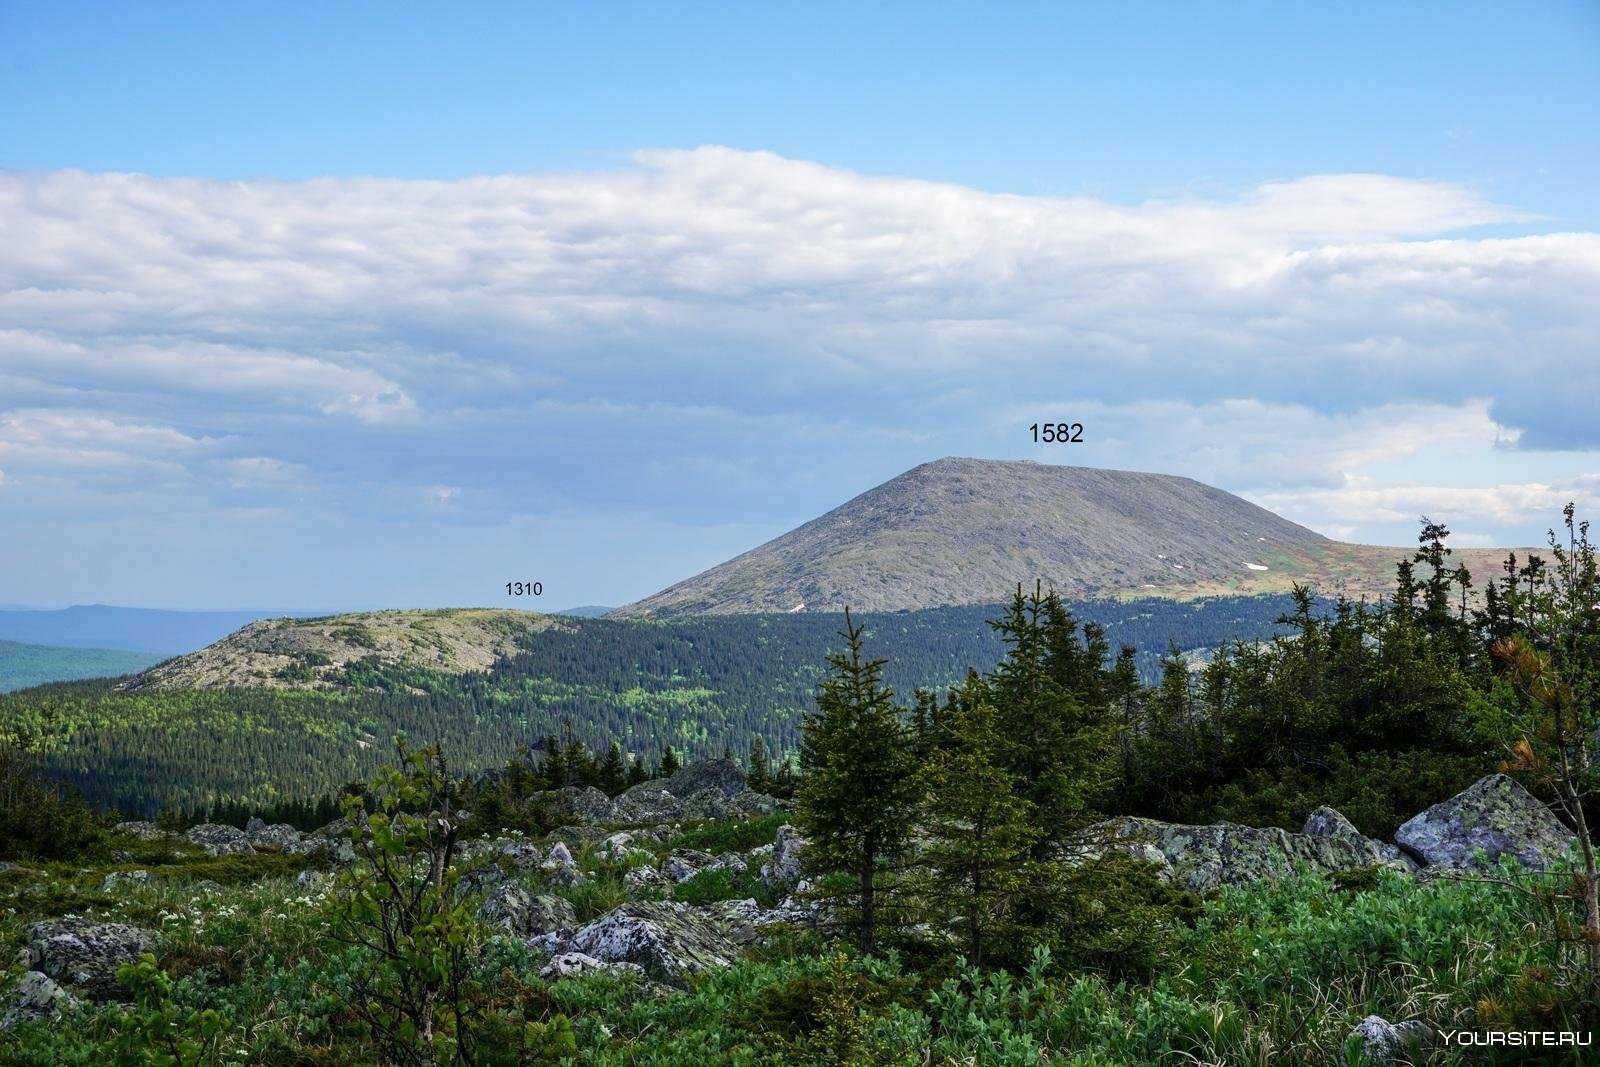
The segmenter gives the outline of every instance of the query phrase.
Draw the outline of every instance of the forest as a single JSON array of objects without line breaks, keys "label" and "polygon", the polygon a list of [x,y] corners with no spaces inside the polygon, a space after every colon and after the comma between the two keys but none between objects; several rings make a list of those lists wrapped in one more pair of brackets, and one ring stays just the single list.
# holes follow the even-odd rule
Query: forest
[{"label": "forest", "polygon": [[[0,696],[0,736],[22,739],[39,754],[45,773],[80,791],[90,802],[140,816],[169,809],[202,810],[221,803],[280,804],[321,798],[371,773],[396,732],[444,747],[465,770],[499,766],[547,734],[568,732],[601,753],[611,742],[652,763],[670,746],[687,756],[747,749],[756,736],[775,754],[797,752],[800,723],[843,621],[838,614],[712,616],[668,623],[574,618],[566,629],[545,631],[519,654],[484,672],[454,676],[426,670],[355,664],[335,692],[272,689],[120,691],[115,679],[62,683]],[[1292,607],[1287,596],[1178,601],[1156,600],[1075,602],[1076,617],[1099,628],[1109,648],[1131,645],[1141,677],[1158,677],[1163,652],[1215,647],[1229,640],[1258,641],[1283,631],[1275,621]],[[979,605],[860,616],[876,648],[890,660],[886,680],[901,692],[949,686],[971,669],[986,670],[1000,658],[1004,645],[987,623],[999,607]]]}]

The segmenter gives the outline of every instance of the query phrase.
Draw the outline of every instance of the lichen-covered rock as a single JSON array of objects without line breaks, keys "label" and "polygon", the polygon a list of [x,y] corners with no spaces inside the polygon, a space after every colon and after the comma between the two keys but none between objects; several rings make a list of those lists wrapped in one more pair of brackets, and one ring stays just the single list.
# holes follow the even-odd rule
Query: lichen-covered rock
[{"label": "lichen-covered rock", "polygon": [[[669,778],[639,783],[616,797],[613,807],[613,817],[619,821],[646,823],[660,823],[686,818],[726,818],[738,811],[759,807],[759,801],[732,801],[741,794],[749,792],[744,771],[735,761],[724,759],[691,762]],[[695,813],[689,813],[691,800]]]},{"label": "lichen-covered rock", "polygon": [[[1419,1020],[1411,1020],[1395,1025],[1377,1015],[1369,1015],[1350,1031],[1345,1043],[1347,1049],[1356,1048],[1359,1052],[1359,1064],[1377,1067],[1408,1062],[1411,1055],[1425,1047],[1432,1035],[1432,1029]],[[1349,1056],[1344,1056],[1345,1062],[1349,1062]]]},{"label": "lichen-covered rock", "polygon": [[675,882],[682,882],[714,864],[717,858],[706,852],[692,849],[679,849],[672,852],[661,865],[661,872]]},{"label": "lichen-covered rock", "polygon": [[141,840],[150,841],[160,841],[172,836],[152,822],[137,820],[119,822],[114,828],[114,832],[134,837]]},{"label": "lichen-covered rock", "polygon": [[559,817],[581,823],[592,823],[608,820],[613,817],[613,801],[602,791],[593,787],[568,786],[550,793],[549,811]]},{"label": "lichen-covered rock", "polygon": [[249,838],[244,831],[232,826],[206,823],[193,826],[182,835],[185,840],[198,846],[210,856],[235,855],[250,854],[253,850]]},{"label": "lichen-covered rock", "polygon": [[541,871],[546,882],[556,886],[571,887],[584,884],[586,880],[578,868],[575,860],[565,843],[557,842],[541,865]]},{"label": "lichen-covered rock", "polygon": [[706,789],[714,789],[730,797],[747,790],[747,777],[742,767],[734,760],[723,758],[690,762],[665,781],[670,791],[679,796],[688,797]]},{"label": "lichen-covered rock", "polygon": [[0,1019],[0,1030],[8,1030],[23,1023],[52,1017],[60,1011],[72,1007],[74,1000],[62,987],[41,971],[27,971],[18,980],[12,991],[9,1006],[4,1017]]},{"label": "lichen-covered rock", "polygon": [[786,824],[778,827],[770,858],[760,869],[760,877],[764,886],[776,889],[786,888],[799,882],[801,874],[801,854],[806,841],[792,825]]},{"label": "lichen-covered rock", "polygon": [[131,871],[115,871],[106,875],[101,884],[101,891],[110,893],[126,887],[147,885],[150,881],[152,876],[148,870],[133,870]]},{"label": "lichen-covered rock", "polygon": [[714,919],[683,903],[664,901],[625,904],[580,929],[572,940],[571,948],[603,962],[637,964],[651,978],[671,984],[681,984],[688,975],[711,968],[729,965],[739,948]]},{"label": "lichen-covered rock", "polygon": [[1384,855],[1378,842],[1295,834],[1276,828],[1255,828],[1224,822],[1201,826],[1166,823],[1143,818],[1121,817],[1090,828],[1091,843],[1083,847],[1091,854],[1102,850],[1128,853],[1131,846],[1153,861],[1159,859],[1172,879],[1198,892],[1229,884],[1238,884],[1291,875],[1300,867],[1325,874],[1374,866],[1406,869],[1405,865]]},{"label": "lichen-covered rock", "polygon": [[354,847],[350,839],[351,825],[347,818],[341,817],[321,827],[303,835],[304,852],[314,859],[340,866],[354,863],[356,858]]},{"label": "lichen-covered rock", "polygon": [[571,904],[563,898],[551,895],[536,895],[514,883],[505,883],[492,889],[481,905],[479,911],[480,917],[489,925],[523,937],[571,930],[576,924],[576,916]]},{"label": "lichen-covered rock", "polygon": [[778,810],[779,804],[775,798],[747,789],[731,795],[715,787],[698,790],[683,802],[681,817],[687,819],[710,819],[723,820],[762,817]]},{"label": "lichen-covered rock", "polygon": [[547,981],[576,977],[586,973],[601,972],[643,974],[643,970],[639,965],[625,962],[607,962],[581,952],[565,952],[554,956],[540,972],[540,977]]},{"label": "lichen-covered rock", "polygon": [[650,781],[630,788],[614,799],[613,818],[620,822],[639,823],[665,823],[683,818],[684,806],[683,801],[668,789],[664,781]]},{"label": "lichen-covered rock", "polygon": [[1394,836],[1398,844],[1421,859],[1430,870],[1472,870],[1495,865],[1502,856],[1510,856],[1532,870],[1543,870],[1560,860],[1574,843],[1575,837],[1547,807],[1504,773],[1487,776],[1454,797],[1429,808],[1402,825]]},{"label": "lichen-covered rock", "polygon": [[731,941],[740,945],[746,945],[756,940],[765,932],[775,926],[793,922],[790,911],[764,908],[753,898],[720,901],[702,909],[707,917],[718,924]]},{"label": "lichen-covered rock", "polygon": [[155,951],[155,934],[141,928],[121,923],[97,923],[85,918],[68,916],[60,919],[32,924],[27,931],[26,964],[51,978],[81,987],[94,999],[107,999],[117,991],[116,972],[122,965],[136,961],[142,953]]},{"label": "lichen-covered rock", "polygon": [[1312,812],[1303,826],[1302,833],[1307,836],[1328,838],[1369,845],[1396,867],[1415,870],[1417,864],[1397,846],[1362,835],[1348,819],[1335,809],[1327,806],[1320,806]]},{"label": "lichen-covered rock", "polygon": [[538,869],[545,859],[545,854],[539,847],[521,838],[505,837],[470,841],[461,847],[458,860],[465,871],[462,877],[462,886],[469,893],[503,882],[519,872]]},{"label": "lichen-covered rock", "polygon": [[308,851],[312,846],[306,843],[304,834],[291,825],[285,824],[266,824],[258,819],[252,819],[247,825],[245,833],[251,847],[258,851],[297,854]]},{"label": "lichen-covered rock", "polygon": [[648,890],[664,890],[675,884],[673,880],[654,865],[642,865],[629,869],[623,876],[625,888],[631,893],[636,894]]}]

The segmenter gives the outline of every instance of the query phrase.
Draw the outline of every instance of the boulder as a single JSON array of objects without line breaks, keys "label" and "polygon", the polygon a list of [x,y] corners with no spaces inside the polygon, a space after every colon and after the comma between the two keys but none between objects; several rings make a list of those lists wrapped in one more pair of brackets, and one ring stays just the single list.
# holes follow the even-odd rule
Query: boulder
[{"label": "boulder", "polygon": [[85,918],[68,916],[60,919],[32,924],[27,930],[26,965],[54,979],[82,987],[94,999],[107,999],[119,991],[115,973],[123,965],[136,961],[142,954],[155,951],[155,934],[138,927],[119,923],[97,923]]},{"label": "boulder", "polygon": [[541,865],[541,870],[546,881],[553,885],[569,887],[585,884],[586,880],[578,868],[576,862],[566,844],[558,841],[552,848],[548,856]]},{"label": "boulder", "polygon": [[645,890],[664,890],[675,884],[673,880],[654,865],[643,865],[628,870],[623,877],[625,887],[631,893],[637,894]]},{"label": "boulder", "polygon": [[1431,807],[1403,824],[1394,836],[1398,844],[1420,859],[1431,870],[1474,870],[1494,866],[1502,856],[1510,856],[1532,870],[1544,870],[1565,856],[1576,838],[1549,809],[1504,773],[1485,777],[1456,796]]},{"label": "boulder", "polygon": [[146,841],[158,841],[167,839],[172,836],[152,822],[138,820],[119,822],[114,828],[114,832],[122,834]]},{"label": "boulder", "polygon": [[760,877],[764,886],[775,889],[787,888],[797,883],[801,876],[800,856],[806,841],[792,825],[784,824],[778,828],[770,857],[760,868]]},{"label": "boulder", "polygon": [[288,824],[264,824],[260,819],[251,819],[246,828],[245,833],[251,847],[258,851],[297,854],[308,851],[310,847],[301,831]]},{"label": "boulder", "polygon": [[703,909],[706,916],[719,925],[728,938],[736,944],[745,945],[754,941],[768,928],[791,921],[789,912],[764,908],[753,898],[720,901]]},{"label": "boulder", "polygon": [[551,895],[536,895],[514,883],[506,883],[492,889],[479,908],[480,917],[490,925],[522,937],[529,937],[554,932],[570,931],[576,924],[576,917],[571,904],[563,898]]},{"label": "boulder", "polygon": [[194,826],[183,834],[183,839],[198,846],[210,856],[249,854],[253,851],[250,840],[244,831],[232,826],[205,823]]},{"label": "boulder", "polygon": [[1362,846],[1371,846],[1394,867],[1416,870],[1416,863],[1397,846],[1362,835],[1348,819],[1335,809],[1327,806],[1321,806],[1314,810],[1303,825],[1302,833],[1307,836],[1342,840]]},{"label": "boulder", "polygon": [[503,882],[518,872],[538,869],[546,857],[539,847],[523,839],[507,837],[469,841],[459,850],[459,861],[466,871],[462,878],[462,886],[469,893]]},{"label": "boulder", "polygon": [[349,819],[341,817],[320,828],[304,835],[303,842],[307,855],[337,865],[347,865],[355,862],[356,858],[354,847],[350,839],[351,824]]},{"label": "boulder", "polygon": [[540,972],[540,977],[547,981],[552,981],[576,977],[586,973],[598,972],[643,974],[643,970],[639,965],[625,962],[606,962],[580,952],[567,952],[556,955]]},{"label": "boulder", "polygon": [[660,781],[650,781],[630,788],[615,799],[612,816],[618,821],[632,823],[661,823],[674,821],[683,817],[684,803]]},{"label": "boulder", "polygon": [[41,971],[27,971],[18,980],[12,991],[10,1003],[5,1015],[0,1020],[0,1030],[8,1030],[23,1023],[52,1017],[62,1010],[72,1007],[75,1001],[62,987]]},{"label": "boulder", "polygon": [[[1409,1020],[1396,1025],[1377,1015],[1369,1015],[1351,1030],[1345,1041],[1346,1050],[1358,1046],[1360,1055],[1356,1062],[1365,1065],[1390,1065],[1410,1062],[1413,1054],[1426,1047],[1432,1036],[1433,1030],[1420,1020]],[[1347,1054],[1344,1062],[1350,1062]]]},{"label": "boulder", "polygon": [[683,803],[681,817],[687,819],[727,820],[761,817],[777,811],[780,803],[774,798],[751,790],[745,790],[731,795],[713,787],[700,790],[690,795]]},{"label": "boulder", "polygon": [[711,968],[729,965],[739,947],[713,918],[677,901],[627,903],[581,928],[572,940],[571,948],[606,963],[634,963],[649,977],[670,984],[682,984],[689,975]]},{"label": "boulder", "polygon": [[1201,826],[1165,823],[1138,817],[1119,817],[1091,828],[1089,841],[1078,847],[1078,860],[1115,851],[1156,862],[1168,877],[1196,891],[1208,891],[1221,885],[1250,883],[1261,879],[1291,875],[1299,866],[1323,874],[1382,865],[1404,871],[1406,865],[1386,857],[1376,842],[1363,838],[1357,840],[1290,833],[1279,828],[1256,828],[1225,822]]},{"label": "boulder", "polygon": [[760,807],[757,801],[744,801],[734,804],[731,799],[749,792],[743,769],[733,759],[718,759],[691,762],[669,778],[644,782],[630,788],[615,799],[612,816],[619,821],[646,823],[666,822],[686,817],[691,800],[696,812],[692,818],[725,818],[736,808]]},{"label": "boulder", "polygon": [[682,882],[716,863],[716,858],[707,852],[691,849],[678,849],[673,851],[660,867],[661,873],[674,882]]},{"label": "boulder", "polygon": [[549,794],[549,812],[558,817],[580,823],[605,821],[613,818],[613,801],[602,791],[593,787],[566,786]]},{"label": "boulder", "polygon": [[110,893],[125,887],[147,885],[151,879],[151,873],[146,870],[133,870],[131,871],[115,871],[106,875],[101,884],[101,891]]}]

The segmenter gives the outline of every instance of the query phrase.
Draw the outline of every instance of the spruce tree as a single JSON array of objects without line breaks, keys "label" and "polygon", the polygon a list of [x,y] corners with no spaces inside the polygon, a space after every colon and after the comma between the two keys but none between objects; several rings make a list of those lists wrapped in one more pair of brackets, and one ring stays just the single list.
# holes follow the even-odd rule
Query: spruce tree
[{"label": "spruce tree", "polygon": [[759,734],[751,740],[748,763],[747,782],[749,788],[758,792],[768,792],[770,788],[770,770],[765,741]]},{"label": "spruce tree", "polygon": [[656,776],[660,778],[670,778],[681,769],[681,762],[673,746],[666,746],[660,761]]},{"label": "spruce tree", "polygon": [[613,741],[596,774],[598,787],[610,795],[620,793],[626,784],[626,763],[619,743]]},{"label": "spruce tree", "polygon": [[919,799],[918,769],[892,693],[882,682],[883,660],[863,659],[863,630],[845,611],[844,651],[828,655],[829,671],[817,694],[817,709],[805,719],[801,752],[803,774],[796,792],[794,819],[808,843],[802,859],[806,873],[816,877],[840,874],[848,888],[839,894],[852,914],[850,920],[863,951],[874,952],[885,916],[882,897],[894,887],[890,867],[906,853]]},{"label": "spruce tree", "polygon": [[1029,856],[1037,834],[1028,824],[1030,805],[1018,793],[1015,779],[1000,762],[1001,741],[996,710],[981,699],[957,702],[946,741],[931,753],[926,770],[925,845],[919,858],[931,871],[928,888],[932,914],[946,927],[962,935],[969,960],[980,966],[986,957],[1004,951],[1019,931],[1013,900],[1029,886]]}]

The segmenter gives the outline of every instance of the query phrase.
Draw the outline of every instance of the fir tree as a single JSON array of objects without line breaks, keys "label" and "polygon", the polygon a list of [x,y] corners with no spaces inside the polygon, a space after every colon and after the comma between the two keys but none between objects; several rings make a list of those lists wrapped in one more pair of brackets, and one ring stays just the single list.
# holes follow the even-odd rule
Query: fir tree
[{"label": "fir tree", "polygon": [[918,802],[919,786],[916,764],[891,691],[881,683],[884,661],[863,659],[862,628],[845,612],[844,651],[828,655],[829,672],[817,694],[817,710],[805,719],[801,752],[803,774],[796,792],[794,818],[808,842],[803,862],[810,876],[842,875],[848,887],[842,894],[853,913],[851,921],[863,952],[875,951],[884,914],[881,896],[892,889],[892,879],[885,881],[886,869],[906,852]]},{"label": "fir tree", "polygon": [[670,778],[681,769],[681,763],[675,749],[671,746],[667,746],[662,755],[656,775],[659,778]]}]

